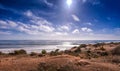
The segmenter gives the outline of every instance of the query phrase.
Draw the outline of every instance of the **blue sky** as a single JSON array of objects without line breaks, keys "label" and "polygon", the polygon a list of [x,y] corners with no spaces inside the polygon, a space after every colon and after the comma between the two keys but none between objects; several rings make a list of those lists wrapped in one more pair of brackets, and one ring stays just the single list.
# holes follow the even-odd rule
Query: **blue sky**
[{"label": "blue sky", "polygon": [[48,40],[120,40],[120,1],[118,0],[28,0],[0,0],[0,39],[3,40]]}]

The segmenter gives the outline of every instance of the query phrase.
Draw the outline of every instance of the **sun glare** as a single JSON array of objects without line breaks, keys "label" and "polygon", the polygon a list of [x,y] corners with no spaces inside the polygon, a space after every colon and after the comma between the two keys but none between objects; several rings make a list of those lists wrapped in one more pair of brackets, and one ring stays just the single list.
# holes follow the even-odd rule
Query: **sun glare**
[{"label": "sun glare", "polygon": [[72,3],[72,0],[67,0],[66,2],[69,7]]}]

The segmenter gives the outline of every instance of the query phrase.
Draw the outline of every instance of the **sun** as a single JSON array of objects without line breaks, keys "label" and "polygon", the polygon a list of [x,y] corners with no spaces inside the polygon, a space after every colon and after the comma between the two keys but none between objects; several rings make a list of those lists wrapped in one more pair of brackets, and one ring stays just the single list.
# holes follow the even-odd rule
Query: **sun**
[{"label": "sun", "polygon": [[68,6],[71,6],[72,2],[72,0],[67,0],[66,2]]}]

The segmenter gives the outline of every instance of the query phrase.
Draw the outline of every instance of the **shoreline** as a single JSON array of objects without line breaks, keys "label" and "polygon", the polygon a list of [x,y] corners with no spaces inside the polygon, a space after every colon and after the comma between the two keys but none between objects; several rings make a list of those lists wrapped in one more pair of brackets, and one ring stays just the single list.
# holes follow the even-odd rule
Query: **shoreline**
[{"label": "shoreline", "polygon": [[[75,44],[71,42],[67,42],[66,40],[65,42],[62,42],[62,44],[61,45],[21,45],[20,43],[18,46],[17,44],[14,45],[13,43],[12,45],[6,45],[4,44],[4,46],[3,45],[0,45],[0,47],[2,47],[2,48],[0,48],[0,51],[5,53],[13,52],[14,50],[20,50],[20,49],[23,49],[27,51],[27,53],[31,53],[31,52],[37,52],[37,53],[40,53],[43,50],[45,49],[47,52],[53,51],[57,49],[61,50],[61,51],[68,50],[68,49],[71,49],[72,47],[79,46],[80,44],[84,44],[84,43],[80,43],[79,45]],[[110,41],[105,40],[106,42],[98,42],[98,43],[106,43],[107,44],[107,43],[111,43],[112,40]],[[92,44],[93,45],[93,44],[96,44],[97,42],[94,42],[95,43],[89,42],[89,43],[85,43],[87,46],[88,44]],[[113,43],[117,43],[120,42],[119,40],[114,40]],[[97,39],[96,41],[98,41]],[[71,43],[73,44],[71,45]],[[22,41],[22,40],[21,40]],[[104,41],[104,40],[103,40]],[[83,41],[82,41],[83,42]],[[2,46],[3,46],[3,47]]]}]

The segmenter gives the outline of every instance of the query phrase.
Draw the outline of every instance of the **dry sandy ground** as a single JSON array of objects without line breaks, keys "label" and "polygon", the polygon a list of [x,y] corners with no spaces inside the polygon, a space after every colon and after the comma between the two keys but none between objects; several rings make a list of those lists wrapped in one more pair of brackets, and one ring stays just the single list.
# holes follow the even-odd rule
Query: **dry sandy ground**
[{"label": "dry sandy ground", "polygon": [[[19,56],[21,55],[15,56],[0,56],[0,71],[120,71],[120,65],[119,63],[117,64],[111,62],[108,60],[112,58],[109,56],[96,58],[88,59],[82,59],[79,57],[77,57],[65,54],[61,54],[63,55],[53,56],[48,56],[40,57],[25,55]],[[112,45],[108,44],[110,45],[106,45],[103,47],[107,50],[105,51],[109,51],[115,48],[117,46],[113,45]],[[120,56],[116,56],[118,57],[119,60],[120,58]],[[45,70],[42,70],[43,69]]]},{"label": "dry sandy ground", "polygon": [[[61,67],[65,66],[67,67],[71,67],[70,71],[76,70],[77,71],[119,71],[120,69],[120,67],[119,66],[115,64],[107,63],[97,62],[93,60],[81,59],[78,57],[76,57],[68,55],[58,55],[60,56],[45,57],[40,58],[38,57],[18,57],[20,56],[13,57],[1,58],[0,61],[0,71],[39,71],[37,70],[38,68],[38,64],[43,63],[47,65],[49,68],[49,66],[54,67],[60,68]],[[62,70],[65,71],[67,70]]]}]

